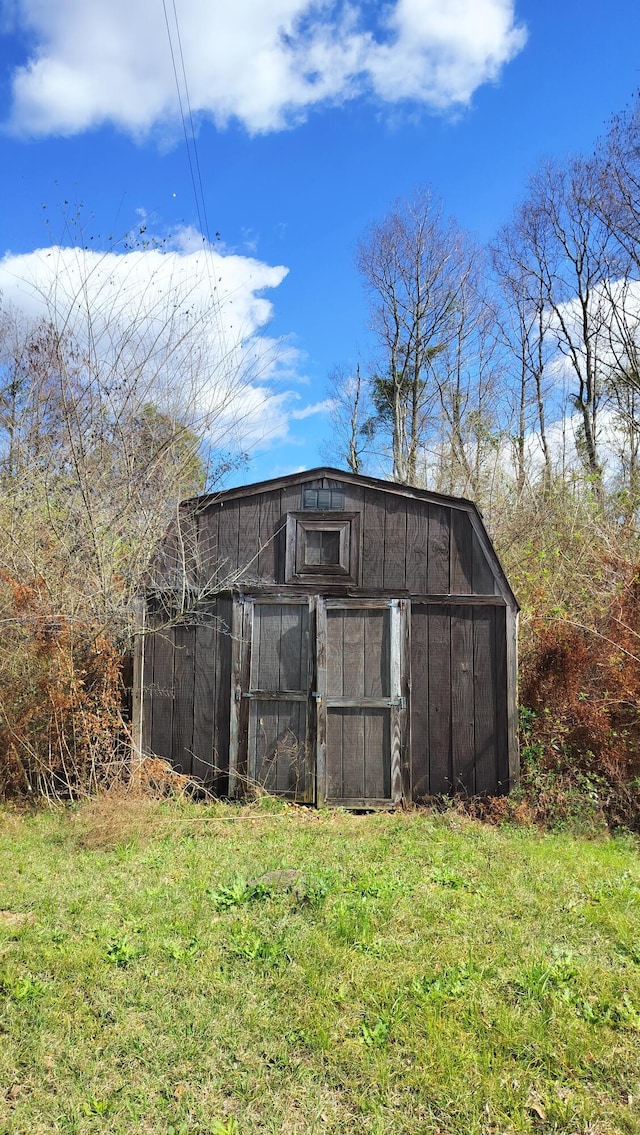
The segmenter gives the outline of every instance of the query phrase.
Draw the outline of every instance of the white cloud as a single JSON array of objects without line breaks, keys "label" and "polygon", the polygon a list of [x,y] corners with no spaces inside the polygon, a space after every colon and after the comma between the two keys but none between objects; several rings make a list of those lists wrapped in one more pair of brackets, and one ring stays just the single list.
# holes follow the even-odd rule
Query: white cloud
[{"label": "white cloud", "polygon": [[[467,103],[480,85],[495,78],[524,45],[527,33],[515,22],[514,0],[395,0],[379,8],[362,0],[237,0],[184,0],[166,7],[178,72],[184,57],[191,107],[223,126],[236,118],[252,133],[281,129],[302,119],[313,105],[342,101],[368,91],[391,103],[410,98],[438,110]],[[31,56],[12,76],[13,104],[11,128],[31,135],[71,135],[109,122],[134,135],[143,135],[155,126],[175,123],[179,112],[168,33],[161,5],[150,0],[15,0],[20,29],[32,38]],[[175,26],[174,11],[178,12],[180,41]]]},{"label": "white cloud", "polygon": [[319,414],[326,414],[330,412],[334,405],[333,399],[326,399],[319,402],[311,404],[298,410],[292,411],[291,416],[292,420],[304,420],[312,416]]},{"label": "white cloud", "polygon": [[115,390],[121,400],[129,389],[138,401],[150,400],[188,420],[220,444],[245,451],[256,445],[285,440],[291,420],[318,412],[318,407],[299,408],[299,391],[283,389],[282,378],[291,382],[300,363],[299,353],[286,341],[272,339],[265,330],[274,309],[262,292],[277,287],[288,273],[284,266],[270,266],[258,260],[205,248],[196,233],[184,232],[171,250],[148,249],[101,253],[81,248],[54,247],[20,255],[6,254],[0,261],[0,292],[4,306],[29,322],[45,319],[76,343],[80,355],[107,391]]}]

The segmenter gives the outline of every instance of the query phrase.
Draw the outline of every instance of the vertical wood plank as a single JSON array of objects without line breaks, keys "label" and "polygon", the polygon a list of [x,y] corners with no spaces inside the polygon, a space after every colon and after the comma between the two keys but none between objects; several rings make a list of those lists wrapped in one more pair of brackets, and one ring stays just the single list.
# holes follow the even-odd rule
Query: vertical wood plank
[{"label": "vertical wood plank", "polygon": [[305,635],[305,630],[308,626],[308,606],[300,604],[283,604],[281,609],[279,658],[279,683],[275,688],[280,690],[301,691],[306,690],[308,629]]},{"label": "vertical wood plank", "polygon": [[240,599],[234,599],[233,604],[231,632],[231,678],[229,724],[229,795],[234,796],[239,794],[247,772],[248,699],[241,697],[248,688],[251,662],[250,653],[252,605]]},{"label": "vertical wood plank", "polygon": [[258,565],[260,542],[260,495],[239,499],[238,524],[238,581],[245,583],[254,582],[258,577]]},{"label": "vertical wood plank", "polygon": [[193,729],[194,723],[194,674],[195,652],[195,627],[191,625],[176,625],[174,632],[175,649],[174,660],[174,701],[173,724],[173,763],[177,771],[190,776],[192,772]]},{"label": "vertical wood plank", "polygon": [[406,556],[407,552],[406,543],[407,515],[406,498],[386,493],[385,512],[384,557],[383,574],[383,585],[387,590],[404,589],[406,585]]},{"label": "vertical wood plank", "polygon": [[341,755],[343,730],[342,711],[333,708],[326,711],[326,737],[324,771],[324,800],[336,800],[344,798],[343,787]]},{"label": "vertical wood plank", "polygon": [[346,708],[338,713],[342,721],[342,779],[341,796],[346,799],[353,799],[362,798],[364,794],[365,774],[365,715],[363,711],[356,708]]},{"label": "vertical wood plank", "polygon": [[214,717],[217,638],[215,617],[215,607],[201,613],[195,631],[194,719],[193,732],[193,760],[192,775],[202,780],[206,786],[211,786],[215,778],[214,757]]},{"label": "vertical wood plank", "polygon": [[239,500],[233,500],[219,505],[218,526],[218,555],[220,588],[229,588],[237,581],[238,563],[239,509]]},{"label": "vertical wood plank", "polygon": [[495,581],[493,572],[478,538],[476,532],[472,529],[472,572],[473,590],[474,594],[490,595],[494,593]]},{"label": "vertical wood plank", "polygon": [[428,506],[423,502],[408,498],[406,502],[406,587],[410,594],[419,595],[427,594],[428,590]]},{"label": "vertical wood plank", "polygon": [[362,562],[361,575],[363,588],[382,588],[385,552],[385,501],[387,495],[371,489],[366,488],[364,494],[364,506],[362,548]]},{"label": "vertical wood plank", "polygon": [[218,524],[220,507],[215,502],[197,512],[198,538],[198,551],[204,577],[206,581],[218,579],[219,571]]},{"label": "vertical wood plank", "polygon": [[[401,803],[403,790],[402,775],[402,736],[403,708],[398,704],[391,706],[390,714],[391,746],[390,761],[391,799],[396,804]],[[390,676],[391,698],[398,703],[402,696],[402,655],[400,605],[397,600],[390,605]]]},{"label": "vertical wood plank", "polygon": [[281,509],[281,498],[280,489],[271,492],[260,494],[260,552],[258,558],[258,578],[264,582],[282,582],[284,578],[284,565],[280,564],[279,546],[280,540],[280,530],[283,523]]},{"label": "vertical wood plank", "polygon": [[152,629],[152,614],[150,610],[147,614],[148,623],[144,640],[143,697],[143,703],[141,727],[141,746],[143,755],[147,755],[153,752],[152,745],[152,727],[154,708],[154,668],[155,636]]},{"label": "vertical wood plank", "polygon": [[[342,695],[349,697],[364,697],[365,681],[365,625],[371,612],[355,609],[345,609],[338,612],[335,619],[343,624],[343,647],[341,663],[342,675]],[[375,667],[375,658],[372,663]]]},{"label": "vertical wood plank", "polygon": [[343,482],[345,495],[344,510],[348,512],[353,512],[357,514],[356,518],[351,524],[350,570],[358,586],[361,586],[362,572],[362,554],[363,526],[362,522],[364,509],[364,490],[362,486]]},{"label": "vertical wood plank", "polygon": [[[506,703],[508,783],[504,789],[512,790],[519,784],[520,764],[518,732],[518,695],[517,682],[518,674],[517,665],[518,643],[518,614],[510,607],[503,608],[505,627],[506,649],[505,665],[506,669]],[[500,689],[500,680],[498,676],[498,689]],[[500,700],[497,705],[502,706]],[[500,717],[504,719],[502,711]]]},{"label": "vertical wood plank", "polygon": [[[251,687],[267,691],[278,691],[280,687],[282,626],[283,612],[282,604],[260,604],[254,607],[252,646],[252,670]],[[258,665],[254,665],[258,654]]]},{"label": "vertical wood plank", "polygon": [[410,801],[412,797],[411,740],[410,703],[410,669],[411,643],[410,600],[402,599],[399,603],[400,637],[400,688],[402,700],[400,711],[401,745],[401,763],[402,797],[404,801]]},{"label": "vertical wood plank", "polygon": [[249,752],[248,773],[252,781],[262,786],[267,791],[274,794],[277,790],[277,768],[279,717],[280,705],[276,702],[269,702],[256,699],[251,701],[249,708],[250,720],[249,734],[251,741]]},{"label": "vertical wood plank", "polygon": [[322,807],[327,797],[327,776],[326,761],[327,739],[327,714],[326,703],[327,681],[327,631],[326,608],[322,597],[316,597],[316,692],[318,696],[315,700],[316,740],[316,804]]},{"label": "vertical wood plank", "polygon": [[[289,485],[282,488],[280,495],[280,519],[277,526],[278,532],[275,541],[277,545],[274,563],[277,567],[277,573],[275,577],[278,582],[284,582],[290,573],[289,570],[290,566],[295,565],[295,533],[290,533],[287,524],[287,515],[302,510],[304,485]],[[286,560],[289,554],[289,561]]]},{"label": "vertical wood plank", "polygon": [[498,782],[496,728],[496,702],[495,609],[490,607],[478,608],[473,611],[474,649],[473,653],[474,697],[475,773],[475,790],[477,794],[496,794]]},{"label": "vertical wood plank", "polygon": [[364,697],[390,697],[389,674],[389,627],[390,617],[388,608],[373,609],[366,612],[366,617],[364,621],[364,648],[365,654]]},{"label": "vertical wood plank", "polygon": [[411,604],[411,689],[410,693],[411,705],[410,715],[411,729],[411,741],[410,745],[412,774],[412,796],[416,802],[430,794],[429,771],[429,663],[428,636],[428,607]]},{"label": "vertical wood plank", "polygon": [[435,505],[429,505],[428,537],[427,592],[433,595],[443,595],[450,593],[450,536],[451,510],[443,506]]},{"label": "vertical wood plank", "polygon": [[429,713],[429,751],[430,761],[429,786],[431,796],[450,792],[452,787],[451,764],[451,621],[448,609],[443,606],[435,605],[427,608],[429,641],[428,647],[429,657],[428,683],[429,687],[428,709]]},{"label": "vertical wood plank", "polygon": [[462,595],[472,593],[472,530],[468,514],[460,509],[451,508],[451,540],[450,555],[451,559],[450,576],[451,593]]},{"label": "vertical wood plank", "polygon": [[451,695],[452,717],[452,772],[454,789],[471,795],[475,793],[474,747],[473,635],[472,608],[451,607]]},{"label": "vertical wood plank", "polygon": [[326,693],[330,696],[343,696],[343,682],[344,665],[343,642],[343,630],[342,611],[330,608],[324,608],[326,633]]},{"label": "vertical wood plank", "polygon": [[173,741],[172,727],[173,722],[174,676],[174,655],[173,628],[163,628],[155,631],[153,690],[153,715],[151,735],[151,748],[154,755],[173,761],[172,745]]},{"label": "vertical wood plank", "polygon": [[131,772],[135,773],[144,755],[143,742],[143,725],[145,702],[144,694],[145,678],[145,633],[146,611],[145,603],[143,597],[137,597],[134,602],[133,674],[132,679],[132,717],[131,724],[132,746],[132,767]]},{"label": "vertical wood plank", "polygon": [[390,710],[370,708],[366,710],[365,723],[365,779],[362,797],[366,799],[391,799],[390,761],[388,756],[391,750],[390,725]]},{"label": "vertical wood plank", "polygon": [[215,702],[214,723],[214,749],[215,777],[212,788],[218,795],[223,796],[229,793],[230,702],[231,694],[232,648],[232,620],[233,600],[229,597],[219,597],[216,604],[217,618],[215,626],[215,670],[214,693]]}]

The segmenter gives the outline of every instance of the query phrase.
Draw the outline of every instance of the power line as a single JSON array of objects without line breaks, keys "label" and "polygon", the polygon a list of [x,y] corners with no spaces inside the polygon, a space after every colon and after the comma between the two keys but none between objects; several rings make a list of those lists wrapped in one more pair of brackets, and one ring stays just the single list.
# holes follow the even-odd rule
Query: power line
[{"label": "power line", "polygon": [[[208,229],[205,225],[206,215],[203,219],[191,150],[184,110],[181,90],[167,8],[166,0],[162,0],[173,71],[183,129],[192,186],[200,230],[209,241]],[[183,78],[187,95],[191,124],[192,142],[195,156],[197,161],[197,150],[186,81],[186,75],[177,20],[177,14],[174,0],[173,7],[182,62]],[[198,161],[197,165],[200,188],[202,188]]]},{"label": "power line", "polygon": [[206,207],[206,203],[202,179],[192,111],[185,65],[179,24],[176,6],[176,0],[172,0],[182,72],[185,93],[187,104],[193,149],[202,209],[202,214],[204,221],[204,232],[209,243],[211,243]]}]

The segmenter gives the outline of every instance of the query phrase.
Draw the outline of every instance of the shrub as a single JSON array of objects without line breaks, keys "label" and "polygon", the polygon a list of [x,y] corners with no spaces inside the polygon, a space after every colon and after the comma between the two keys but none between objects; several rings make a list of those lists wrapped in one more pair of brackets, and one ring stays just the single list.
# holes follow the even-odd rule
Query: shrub
[{"label": "shrub", "polygon": [[86,796],[121,776],[125,765],[123,749],[124,735],[121,708],[121,658],[114,645],[99,627],[54,610],[44,580],[23,583],[5,573],[0,578],[0,604],[4,628],[0,650],[0,796],[29,795],[73,799]]}]

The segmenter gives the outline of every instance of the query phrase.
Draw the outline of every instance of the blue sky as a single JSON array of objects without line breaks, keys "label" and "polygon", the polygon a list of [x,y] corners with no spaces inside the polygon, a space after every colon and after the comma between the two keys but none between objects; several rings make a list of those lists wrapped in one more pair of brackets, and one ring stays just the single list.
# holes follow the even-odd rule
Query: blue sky
[{"label": "blue sky", "polygon": [[[200,233],[205,209],[215,265],[223,301],[216,328],[240,337],[261,363],[242,398],[252,463],[240,479],[257,479],[320,463],[328,431],[326,377],[334,365],[366,364],[372,353],[364,296],[353,263],[355,245],[369,223],[382,217],[393,201],[428,181],[443,199],[444,209],[482,240],[490,239],[525,192],[526,179],[541,158],[588,151],[612,114],[624,108],[640,84],[640,4],[618,0],[410,0],[312,5],[305,0],[165,0],[4,0],[0,25],[0,157],[3,207],[0,213],[0,285],[6,302],[37,314],[29,288],[45,289],[69,271],[70,218],[79,205],[82,233],[99,250],[137,225],[166,243],[170,280],[191,281],[204,273]],[[194,119],[204,202],[198,212],[177,100],[170,42],[181,78],[180,47]],[[145,273],[158,276],[158,251],[140,250],[134,263],[119,243],[104,269],[126,284],[128,305],[136,285],[144,292]],[[51,244],[59,246],[54,258],[42,253]]]}]

